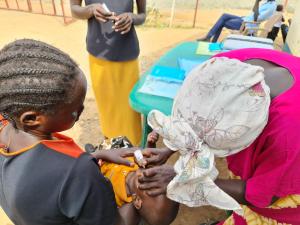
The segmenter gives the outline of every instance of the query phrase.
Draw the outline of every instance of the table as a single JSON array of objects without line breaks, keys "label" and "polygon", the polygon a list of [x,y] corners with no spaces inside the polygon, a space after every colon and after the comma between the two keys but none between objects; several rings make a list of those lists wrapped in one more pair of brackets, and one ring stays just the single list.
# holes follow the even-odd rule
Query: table
[{"label": "table", "polygon": [[167,115],[170,115],[172,108],[173,103],[173,99],[158,96],[150,95],[143,93],[137,92],[143,84],[146,78],[151,72],[153,67],[158,65],[162,66],[166,66],[178,68],[178,58],[183,58],[193,60],[199,60],[203,59],[204,62],[212,56],[206,55],[200,55],[196,54],[196,52],[199,42],[185,42],[178,45],[170,50],[165,54],[148,70],[143,74],[132,90],[129,97],[129,102],[132,108],[139,113],[143,114],[143,136],[141,146],[143,147],[145,146],[148,133],[151,132],[151,128],[147,125],[147,115],[151,110],[156,109],[162,112]]}]

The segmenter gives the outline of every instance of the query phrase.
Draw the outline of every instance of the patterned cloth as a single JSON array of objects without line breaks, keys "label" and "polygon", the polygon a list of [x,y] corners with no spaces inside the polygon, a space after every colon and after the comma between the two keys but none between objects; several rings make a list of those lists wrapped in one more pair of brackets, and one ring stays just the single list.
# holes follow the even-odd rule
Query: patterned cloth
[{"label": "patterned cloth", "polygon": [[151,111],[148,116],[148,122],[151,127],[164,138],[165,145],[172,150],[179,150],[180,156],[174,167],[177,175],[169,184],[167,190],[167,196],[173,200],[194,207],[209,205],[228,210],[241,210],[240,205],[232,198],[215,185],[214,181],[218,174],[214,161],[214,156],[223,157],[237,153],[251,144],[262,131],[268,120],[268,110],[270,102],[269,88],[265,85],[263,68],[251,65],[232,59],[223,57],[212,59],[192,70],[184,82],[175,99],[171,116],[167,117],[158,111]]}]

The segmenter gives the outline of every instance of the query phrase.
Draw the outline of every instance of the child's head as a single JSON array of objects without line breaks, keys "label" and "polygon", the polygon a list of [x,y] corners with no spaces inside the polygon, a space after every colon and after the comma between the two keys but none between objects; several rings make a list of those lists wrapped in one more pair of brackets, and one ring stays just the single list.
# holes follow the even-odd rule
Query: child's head
[{"label": "child's head", "polygon": [[73,126],[78,119],[83,109],[83,103],[86,92],[86,79],[76,63],[65,53],[54,47],[42,42],[28,39],[15,41],[5,46],[0,52],[0,113],[12,122],[16,128],[26,131],[34,131],[42,133],[51,133],[66,130]]},{"label": "child's head", "polygon": [[133,199],[133,203],[135,207],[138,211],[141,216],[148,224],[153,225],[169,225],[176,218],[179,208],[179,204],[169,199],[164,195],[160,195],[156,197],[152,197],[146,194],[145,191],[138,190],[138,177],[141,173],[143,169],[138,169],[135,173],[133,189],[134,195]]},{"label": "child's head", "polygon": [[[122,206],[124,204],[132,202],[138,211],[140,216],[144,219],[151,225],[169,225],[175,218],[177,214],[179,204],[168,199],[165,195],[161,195],[157,197],[152,197],[148,196],[145,192],[138,189],[138,177],[143,170],[138,168],[137,164],[133,167],[111,163],[106,162],[102,162],[101,169],[102,174],[108,178],[111,182],[114,190],[116,202],[118,206]],[[135,160],[129,157],[128,160],[133,161]]]}]

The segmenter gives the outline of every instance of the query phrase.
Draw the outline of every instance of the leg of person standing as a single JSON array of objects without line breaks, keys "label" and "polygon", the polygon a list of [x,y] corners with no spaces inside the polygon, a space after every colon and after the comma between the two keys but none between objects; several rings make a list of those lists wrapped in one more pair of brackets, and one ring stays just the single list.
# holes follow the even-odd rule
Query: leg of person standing
[{"label": "leg of person standing", "polygon": [[93,88],[97,104],[99,115],[101,128],[103,135],[109,138],[120,136],[127,136],[134,145],[139,145],[141,140],[141,119],[140,114],[134,111],[129,105],[129,95],[132,88],[139,78],[139,70],[138,59],[134,60],[122,62],[113,62],[96,58],[90,55],[89,58],[92,83]]}]

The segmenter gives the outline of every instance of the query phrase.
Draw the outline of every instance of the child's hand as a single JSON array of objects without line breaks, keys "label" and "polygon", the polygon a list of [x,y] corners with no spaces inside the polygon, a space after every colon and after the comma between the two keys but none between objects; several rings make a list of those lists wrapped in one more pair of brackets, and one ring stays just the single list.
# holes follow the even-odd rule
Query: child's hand
[{"label": "child's hand", "polygon": [[131,160],[126,159],[126,157],[132,157],[134,153],[134,151],[138,149],[139,148],[128,148],[126,149],[122,149],[104,150],[98,150],[93,153],[92,152],[92,156],[96,158],[98,160],[102,160],[108,162],[125,165],[128,166],[132,167],[136,164],[135,163],[130,161]]},{"label": "child's hand", "polygon": [[156,142],[157,142],[159,138],[159,134],[154,131],[152,131],[152,132],[148,134],[147,139],[147,148],[155,148],[156,146]]}]

